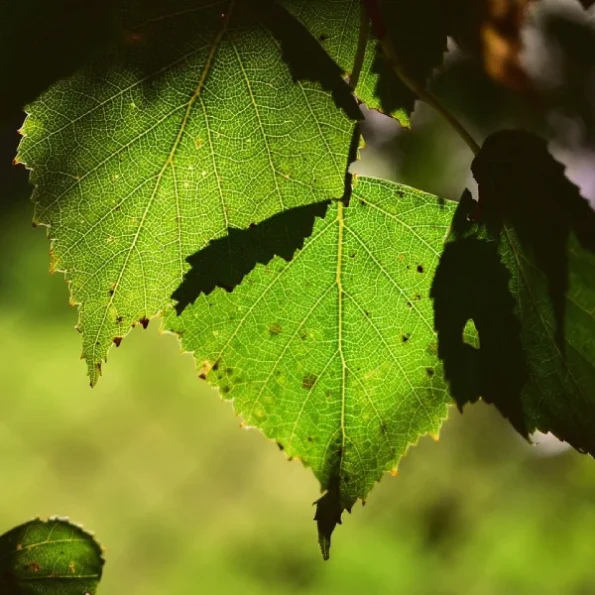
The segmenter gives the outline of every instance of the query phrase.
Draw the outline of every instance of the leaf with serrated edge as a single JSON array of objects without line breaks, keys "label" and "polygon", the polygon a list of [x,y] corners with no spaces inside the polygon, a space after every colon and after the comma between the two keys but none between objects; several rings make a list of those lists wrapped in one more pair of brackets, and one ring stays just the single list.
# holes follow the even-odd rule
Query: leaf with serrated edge
[{"label": "leaf with serrated edge", "polygon": [[80,527],[69,522],[65,519],[53,518],[46,521],[34,520],[17,527],[0,536],[0,592],[5,595],[95,595],[102,573],[104,563],[101,548],[92,536]]},{"label": "leaf with serrated edge", "polygon": [[118,344],[133,324],[145,323],[167,306],[186,269],[185,258],[232,227],[244,227],[267,218],[280,210],[341,196],[353,123],[334,103],[338,82],[350,98],[338,66],[332,93],[307,76],[297,82],[283,58],[279,39],[259,19],[254,3],[243,0],[175,0],[152,3],[123,0],[122,18],[127,32],[124,45],[103,56],[71,79],[58,83],[30,107],[18,159],[32,169],[37,223],[48,226],[52,247],[52,270],[65,271],[74,303],[80,304],[79,330],[83,333],[83,350],[92,384],[96,382],[111,342]]},{"label": "leaf with serrated edge", "polygon": [[266,267],[259,266],[230,294],[218,288],[208,296],[202,295],[180,315],[168,314],[165,326],[181,335],[183,347],[192,352],[206,379],[222,391],[249,425],[260,427],[266,436],[276,440],[290,457],[298,457],[311,468],[325,491],[336,486],[339,508],[348,510],[358,498],[364,498],[383,473],[394,468],[409,446],[426,433],[436,434],[446,415],[448,399],[438,362],[429,291],[431,280],[454,209],[437,198],[407,187],[374,179],[358,178],[348,207],[336,202],[322,219],[317,220],[311,237],[289,263],[277,257]]}]

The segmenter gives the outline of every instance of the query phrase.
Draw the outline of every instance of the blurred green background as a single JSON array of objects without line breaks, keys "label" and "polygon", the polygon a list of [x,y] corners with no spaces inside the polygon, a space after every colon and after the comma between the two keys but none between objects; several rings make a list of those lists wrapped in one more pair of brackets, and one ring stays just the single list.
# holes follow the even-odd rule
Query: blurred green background
[{"label": "blurred green background", "polygon": [[[317,483],[300,462],[288,463],[278,448],[255,431],[241,430],[231,407],[196,377],[190,356],[180,354],[176,337],[160,334],[156,320],[145,331],[136,328],[117,350],[113,349],[97,389],[89,389],[80,355],[80,336],[75,332],[76,310],[68,306],[68,291],[61,275],[48,276],[48,246],[44,231],[32,229],[28,189],[23,172],[8,171],[6,155],[0,168],[1,219],[0,224],[0,350],[0,468],[2,473],[0,503],[0,533],[35,516],[64,515],[94,531],[106,549],[107,564],[99,594],[154,595],[219,594],[297,594],[516,595],[595,595],[595,462],[547,440],[539,447],[528,446],[491,408],[480,404],[466,410],[463,416],[453,409],[438,444],[426,437],[403,459],[397,479],[387,476],[371,493],[365,508],[358,505],[334,534],[331,561],[323,564],[317,546],[312,503],[319,495]],[[455,196],[466,182],[469,157],[427,114],[420,114],[419,141],[408,154],[412,165],[398,171],[369,149],[379,173],[408,181],[424,180],[423,188]],[[413,145],[396,135],[380,139],[394,154]],[[5,153],[13,150],[15,126],[9,124]],[[422,167],[414,155],[429,154]]]}]

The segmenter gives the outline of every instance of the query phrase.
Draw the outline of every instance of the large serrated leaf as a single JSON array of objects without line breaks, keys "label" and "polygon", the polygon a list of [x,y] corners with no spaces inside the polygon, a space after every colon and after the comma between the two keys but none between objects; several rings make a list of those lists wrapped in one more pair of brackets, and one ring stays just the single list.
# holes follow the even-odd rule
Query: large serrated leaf
[{"label": "large serrated leaf", "polygon": [[102,573],[104,563],[100,547],[92,536],[79,527],[61,519],[51,519],[48,521],[36,520],[23,524],[0,536],[0,592],[4,595],[95,595]]},{"label": "large serrated leaf", "polygon": [[[119,342],[133,324],[147,320],[167,307],[170,294],[183,277],[186,257],[232,227],[245,227],[286,209],[342,195],[352,126],[360,113],[341,72],[306,29],[279,4],[241,0],[178,0],[150,2],[123,0],[121,16],[126,33],[122,44],[70,79],[59,83],[30,107],[18,158],[32,168],[37,223],[47,225],[52,243],[53,269],[66,272],[74,302],[81,305],[78,329],[83,333],[83,352],[93,384],[112,341]],[[300,46],[304,56],[285,51]]]},{"label": "large serrated leaf", "polygon": [[426,433],[436,434],[446,414],[448,399],[438,364],[429,288],[454,208],[432,196],[390,182],[361,178],[356,182],[349,206],[333,203],[324,219],[319,219],[304,246],[289,262],[278,258],[252,272],[231,294],[220,289],[199,297],[178,318],[173,312],[166,318],[166,326],[181,335],[183,348],[193,352],[203,377],[220,388],[248,424],[259,427],[267,436],[276,440],[290,457],[298,457],[313,470],[323,489],[334,491],[339,515],[359,498],[364,498],[385,471],[394,469],[408,447]]}]

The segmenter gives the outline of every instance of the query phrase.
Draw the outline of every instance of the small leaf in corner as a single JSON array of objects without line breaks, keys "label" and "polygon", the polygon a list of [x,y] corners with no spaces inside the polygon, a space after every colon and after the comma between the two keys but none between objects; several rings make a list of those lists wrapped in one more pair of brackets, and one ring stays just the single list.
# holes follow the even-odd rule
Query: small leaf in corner
[{"label": "small leaf in corner", "polygon": [[47,521],[37,519],[16,527],[0,536],[0,593],[5,595],[95,595],[102,573],[104,563],[101,547],[89,533],[65,519],[51,518]]}]

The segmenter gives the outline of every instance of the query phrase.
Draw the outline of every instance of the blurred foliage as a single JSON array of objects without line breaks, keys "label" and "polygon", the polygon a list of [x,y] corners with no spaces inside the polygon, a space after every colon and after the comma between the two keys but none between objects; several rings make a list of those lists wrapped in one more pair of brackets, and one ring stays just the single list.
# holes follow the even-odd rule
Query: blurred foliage
[{"label": "blurred foliage", "polygon": [[256,431],[240,431],[231,410],[195,374],[190,356],[180,356],[177,340],[171,335],[160,336],[155,322],[145,331],[136,328],[109,363],[110,372],[98,388],[89,390],[84,367],[77,363],[80,347],[74,327],[77,312],[67,305],[67,289],[60,275],[47,276],[47,244],[43,231],[31,229],[26,187],[20,187],[18,208],[4,211],[0,229],[0,314],[4,353],[0,361],[0,466],[2,470],[1,532],[35,515],[67,514],[95,529],[106,547],[107,564],[99,593],[125,593],[129,595],[184,595],[193,590],[208,594],[374,593],[512,595],[538,592],[542,595],[587,595],[594,592],[595,470],[592,460],[571,450],[549,457],[523,442],[492,408],[480,404],[466,408],[463,418],[453,409],[438,446],[426,438],[402,461],[397,479],[386,478],[371,494],[368,505],[346,516],[332,561],[323,565],[314,543],[313,511],[302,504],[319,496],[314,478],[299,462],[287,463],[282,453]]}]

